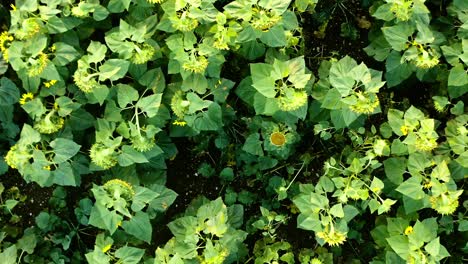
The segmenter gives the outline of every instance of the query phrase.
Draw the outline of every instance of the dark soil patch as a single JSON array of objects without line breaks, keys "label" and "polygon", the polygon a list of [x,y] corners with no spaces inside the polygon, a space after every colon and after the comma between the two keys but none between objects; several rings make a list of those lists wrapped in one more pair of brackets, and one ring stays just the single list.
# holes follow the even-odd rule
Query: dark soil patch
[{"label": "dark soil patch", "polygon": [[20,218],[20,221],[16,224],[20,227],[25,228],[35,225],[35,218],[40,212],[49,207],[48,202],[50,197],[52,196],[53,188],[49,187],[43,188],[35,183],[26,183],[16,170],[10,169],[5,175],[0,176],[0,180],[3,184],[6,190],[7,190],[13,187],[17,187],[21,195],[25,195],[27,199],[23,202],[21,202],[13,209],[13,213],[17,214]]},{"label": "dark soil patch", "polygon": [[[316,13],[312,14],[303,13],[303,35],[305,43],[305,55],[307,66],[316,74],[322,60],[329,60],[331,57],[340,58],[347,55],[355,59],[358,63],[363,62],[368,66],[375,69],[382,70],[383,65],[379,64],[366,54],[363,48],[368,45],[368,27],[372,24],[372,20],[367,8],[362,7],[359,0],[332,0],[328,1],[319,1],[318,5],[315,9]],[[341,25],[347,22],[357,30],[356,40],[340,36],[341,32]],[[320,27],[327,23],[326,28],[320,35]]]},{"label": "dark soil patch", "polygon": [[195,144],[187,139],[180,139],[176,138],[172,140],[176,145],[179,152],[174,160],[167,161],[167,180],[166,187],[176,192],[178,196],[174,203],[168,209],[164,215],[160,218],[161,224],[153,226],[153,240],[152,245],[162,247],[172,236],[167,224],[183,213],[194,198],[202,195],[211,200],[215,199],[220,195],[221,187],[217,177],[205,178],[197,173],[199,165],[203,162],[211,162],[209,157],[197,155],[193,150]]}]

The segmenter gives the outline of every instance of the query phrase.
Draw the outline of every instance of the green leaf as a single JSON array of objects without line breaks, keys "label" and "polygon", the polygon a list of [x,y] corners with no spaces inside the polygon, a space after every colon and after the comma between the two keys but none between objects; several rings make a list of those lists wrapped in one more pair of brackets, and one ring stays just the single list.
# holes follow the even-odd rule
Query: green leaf
[{"label": "green leaf", "polygon": [[340,110],[333,110],[330,112],[330,116],[332,121],[335,128],[336,129],[341,129],[347,127],[348,127],[362,115],[346,109],[342,109]]},{"label": "green leaf", "polygon": [[100,250],[98,249],[97,251],[95,248],[95,250],[89,253],[85,254],[86,259],[89,264],[109,264],[110,262],[110,256],[107,255]]},{"label": "green leaf", "polygon": [[38,241],[37,240],[36,235],[33,230],[29,229],[26,229],[23,236],[18,240],[16,244],[17,248],[29,254],[33,254],[36,247]]},{"label": "green leaf", "polygon": [[258,3],[261,6],[267,9],[270,9],[277,14],[280,15],[286,11],[291,2],[291,0],[259,0]]},{"label": "green leaf", "polygon": [[239,53],[247,59],[250,60],[255,60],[263,56],[265,52],[265,45],[262,43],[257,42],[256,40],[252,40],[244,43],[242,43],[240,50],[239,48]]},{"label": "green leaf", "polygon": [[139,108],[144,112],[145,112],[148,117],[152,117],[157,115],[160,107],[162,98],[162,94],[158,93],[159,94],[155,94],[144,97],[139,100],[136,105]]},{"label": "green leaf", "polygon": [[165,187],[166,186],[158,185],[158,188],[155,190],[160,193],[158,197],[157,197],[152,201],[151,202],[149,206],[154,210],[157,212],[163,212],[167,210],[170,205],[174,202],[178,195],[177,193],[172,190]]},{"label": "green leaf", "polygon": [[122,152],[118,157],[118,162],[120,166],[124,167],[129,166],[136,163],[144,163],[148,162],[148,161],[144,154],[125,144],[122,148]]},{"label": "green leaf", "polygon": [[415,200],[419,200],[424,198],[425,196],[425,192],[424,194],[423,188],[418,177],[412,177],[400,184],[398,188],[396,190],[401,193]]},{"label": "green leaf", "polygon": [[206,108],[212,104],[212,101],[206,100],[201,99],[198,95],[192,92],[190,93],[188,93],[186,97],[189,102],[190,102],[188,112],[188,114],[192,114],[197,112]]},{"label": "green leaf", "polygon": [[83,23],[83,20],[73,17],[62,17],[60,18],[56,16],[53,16],[47,20],[46,26],[49,34],[54,34],[63,33],[72,29]]},{"label": "green leaf", "polygon": [[124,11],[124,10],[128,10],[131,2],[133,1],[131,0],[110,0],[108,5],[107,8],[111,13],[120,13]]},{"label": "green leaf", "polygon": [[150,222],[149,218],[147,214],[142,212],[138,212],[128,221],[124,221],[122,224],[123,229],[129,234],[133,235],[133,236],[146,242],[149,244],[151,242],[152,234],[152,226]]},{"label": "green leaf", "polygon": [[386,4],[379,5],[377,9],[372,13],[372,16],[378,19],[386,21],[390,21],[394,19],[395,17],[395,16],[391,10],[392,4],[388,3],[384,3]]},{"label": "green leaf", "polygon": [[405,232],[404,231],[409,225],[409,220],[402,218],[387,218],[387,230],[390,236],[401,234]]},{"label": "green leaf", "polygon": [[382,31],[385,37],[385,38],[392,47],[393,49],[397,51],[401,51],[406,49],[406,45],[408,41],[408,38],[413,34],[414,30],[414,26],[412,26],[408,23],[399,23],[393,26],[382,27]]},{"label": "green leaf", "polygon": [[188,243],[194,243],[198,242],[199,239],[197,234],[197,227],[198,225],[197,218],[192,216],[184,216],[186,217],[181,217],[171,222],[167,225],[171,232],[176,238],[176,239],[179,238],[183,240]]},{"label": "green leaf", "polygon": [[41,141],[41,137],[40,133],[33,129],[30,125],[26,124],[25,123],[20,134],[20,138],[19,142],[24,143],[22,144],[29,145]]},{"label": "green leaf", "polygon": [[345,97],[349,95],[355,83],[355,79],[353,78],[351,74],[354,68],[358,66],[355,60],[348,56],[335,63],[333,63],[330,69],[329,76],[330,83],[333,87],[337,89],[342,97]]},{"label": "green leaf", "polygon": [[405,173],[406,169],[406,159],[404,158],[397,158],[391,157],[393,158],[386,159],[383,163],[386,176],[391,182],[397,185],[400,185],[403,181],[403,174]]},{"label": "green leaf", "polygon": [[107,46],[97,41],[91,41],[91,42],[88,47],[87,50],[89,54],[87,57],[88,61],[91,62],[95,63],[100,62],[103,60],[104,60],[107,50]]},{"label": "green leaf", "polygon": [[16,264],[17,254],[17,249],[15,243],[0,253],[0,258],[4,264]]},{"label": "green leaf", "polygon": [[426,245],[425,246],[424,248],[431,256],[436,257],[439,255],[440,249],[440,244],[439,237],[438,237],[434,239]]},{"label": "green leaf", "polygon": [[337,88],[333,88],[329,90],[328,91],[323,100],[322,103],[321,107],[327,109],[341,109],[343,104],[342,105],[341,99],[341,95]]},{"label": "green leaf", "polygon": [[426,218],[428,219],[424,219],[421,223],[418,219],[413,227],[413,231],[412,233],[408,235],[409,241],[411,243],[416,245],[417,244],[422,246],[423,243],[426,243],[436,238],[437,236],[437,232],[438,228],[437,219],[435,218]]},{"label": "green leaf", "polygon": [[12,105],[19,101],[20,96],[20,92],[16,85],[9,79],[3,76],[0,80],[0,106]]},{"label": "green leaf", "polygon": [[449,182],[451,178],[450,177],[451,174],[450,173],[449,169],[445,160],[440,163],[432,170],[431,177],[432,177],[441,181],[445,182]]},{"label": "green leaf", "polygon": [[344,213],[343,208],[341,203],[339,203],[335,205],[330,208],[330,214],[334,215],[336,217],[340,218],[344,217]]},{"label": "green leaf", "polygon": [[385,78],[387,82],[387,87],[393,87],[399,84],[411,76],[414,71],[415,65],[408,63],[401,63],[401,56],[397,51],[392,51],[387,58],[386,63],[386,69]]},{"label": "green leaf", "polygon": [[111,235],[117,230],[119,224],[123,220],[122,216],[116,213],[116,211],[110,211],[106,208],[100,205],[96,204],[95,204],[91,211],[90,217],[89,220],[89,224],[97,227],[105,229],[109,231]]},{"label": "green leaf", "polygon": [[117,99],[118,103],[121,108],[124,108],[129,104],[139,99],[139,94],[137,90],[131,86],[126,84],[119,84],[114,87],[117,89]]},{"label": "green leaf", "polygon": [[402,235],[397,235],[386,239],[390,246],[401,258],[406,259],[409,253],[410,248],[409,245],[408,238]]},{"label": "green leaf", "polygon": [[80,54],[74,47],[63,42],[57,42],[52,45],[54,45],[56,50],[55,50],[54,54],[55,56],[53,60],[52,60],[55,65],[60,66],[64,66],[77,59],[80,55]]},{"label": "green leaf", "polygon": [[52,172],[53,174],[53,179],[54,183],[63,186],[79,186],[80,184],[80,177],[76,176],[70,163],[66,162],[67,163],[62,163]]},{"label": "green leaf", "polygon": [[389,199],[385,199],[383,203],[379,206],[378,210],[378,214],[386,213],[386,212],[390,211],[391,207],[391,206],[397,202],[396,200]]},{"label": "green leaf", "polygon": [[320,219],[318,219],[318,217],[311,215],[313,216],[307,216],[303,214],[300,214],[297,219],[297,228],[307,230],[319,232],[322,227],[322,225]]},{"label": "green leaf", "polygon": [[114,256],[120,259],[119,262],[122,261],[123,264],[138,264],[142,258],[146,250],[134,247],[124,246],[115,251]]},{"label": "green leaf", "polygon": [[243,150],[251,154],[258,156],[262,156],[264,155],[262,145],[262,141],[260,141],[260,136],[258,133],[255,133],[251,134],[247,137],[242,149]]},{"label": "green leaf", "polygon": [[274,26],[266,32],[263,32],[260,37],[260,40],[268,46],[271,47],[281,47],[286,45],[287,43],[286,35],[284,29],[280,26]]},{"label": "green leaf", "polygon": [[468,76],[467,72],[461,64],[456,65],[458,66],[453,67],[450,71],[448,78],[449,94],[451,98],[456,98],[468,92]]},{"label": "green leaf", "polygon": [[201,131],[212,131],[217,130],[221,127],[223,126],[222,113],[221,107],[216,103],[212,103],[208,108],[208,111],[203,112],[201,117],[197,118],[194,123],[194,128]]},{"label": "green leaf", "polygon": [[459,232],[463,232],[468,231],[468,220],[460,220],[458,224],[458,230]]},{"label": "green leaf", "polygon": [[51,142],[50,141],[50,145],[53,149],[55,154],[53,160],[56,163],[61,163],[66,161],[70,159],[77,154],[80,149],[81,146],[77,144],[73,141],[68,139],[62,138],[57,138]]},{"label": "green leaf", "polygon": [[159,196],[159,193],[153,191],[147,188],[137,186],[136,188],[135,186],[135,194],[132,201],[131,209],[135,212],[141,211],[144,207],[152,201]]},{"label": "green leaf", "polygon": [[129,61],[121,59],[108,59],[104,64],[99,67],[99,81],[103,81],[108,79],[111,81],[115,81],[123,77],[124,77],[128,70],[130,63]]}]

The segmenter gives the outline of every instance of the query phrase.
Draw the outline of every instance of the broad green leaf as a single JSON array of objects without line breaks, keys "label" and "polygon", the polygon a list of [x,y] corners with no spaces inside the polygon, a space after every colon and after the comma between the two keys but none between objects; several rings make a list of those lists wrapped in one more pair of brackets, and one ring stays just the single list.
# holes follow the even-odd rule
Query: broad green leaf
[{"label": "broad green leaf", "polygon": [[344,217],[344,213],[342,204],[340,203],[339,203],[335,205],[330,208],[330,214],[331,214],[336,217],[340,218]]},{"label": "broad green leaf", "polygon": [[46,26],[48,33],[53,34],[63,33],[68,31],[74,28],[83,23],[83,20],[73,17],[62,17],[60,18],[56,16],[53,16],[47,20]]},{"label": "broad green leaf", "polygon": [[77,154],[81,146],[77,144],[73,141],[68,139],[62,138],[57,138],[51,142],[50,141],[50,145],[53,149],[55,154],[53,160],[56,163],[61,163],[66,161],[70,159]]},{"label": "broad green leaf", "polygon": [[3,76],[0,80],[0,106],[12,105],[19,101],[20,96],[20,92],[16,85],[9,79]]},{"label": "broad green leaf", "polygon": [[223,126],[222,113],[221,107],[216,103],[211,103],[213,104],[209,105],[208,110],[203,112],[201,116],[201,117],[196,118],[194,124],[194,128],[201,131],[212,131],[217,130],[221,127]]},{"label": "broad green leaf", "polygon": [[100,62],[103,60],[104,60],[107,50],[107,46],[97,41],[91,41],[90,45],[88,46],[87,50],[89,54],[87,57],[89,62],[93,62],[95,63]]},{"label": "broad green leaf", "polygon": [[243,150],[251,154],[258,156],[262,156],[264,155],[262,145],[262,141],[260,141],[260,135],[257,133],[253,133],[247,137],[242,149]]},{"label": "broad green leaf", "polygon": [[120,13],[124,11],[124,10],[128,10],[131,2],[133,1],[131,0],[110,0],[108,4],[107,9],[112,13]]},{"label": "broad green leaf", "polygon": [[281,47],[286,45],[287,43],[286,35],[284,29],[280,26],[274,26],[266,32],[263,32],[260,37],[260,40],[268,46],[271,47]]},{"label": "broad green leaf", "polygon": [[40,133],[33,129],[30,125],[26,124],[25,124],[22,129],[19,142],[24,143],[22,144],[28,145],[39,142],[41,140],[41,136]]},{"label": "broad green leaf", "polygon": [[468,220],[461,220],[460,222],[459,220],[458,226],[458,230],[459,232],[463,232],[468,231]]},{"label": "broad green leaf", "polygon": [[102,81],[109,79],[110,81],[114,81],[124,77],[128,70],[130,63],[129,61],[121,59],[108,59],[104,64],[99,67],[99,80]]},{"label": "broad green leaf", "polygon": [[370,188],[372,191],[378,194],[383,190],[384,186],[384,184],[379,178],[375,177],[374,177],[371,183]]},{"label": "broad green leaf", "polygon": [[196,234],[197,227],[198,225],[197,218],[192,216],[187,216],[183,217],[180,217],[173,221],[168,224],[168,227],[173,235],[177,238],[179,238],[188,242],[190,241],[195,243],[198,241],[198,237]]},{"label": "broad green leaf", "polygon": [[410,243],[426,243],[436,238],[437,236],[437,232],[438,228],[437,219],[435,218],[426,218],[428,219],[424,219],[421,223],[419,220],[414,224],[412,233],[408,235]]},{"label": "broad green leaf", "polygon": [[297,219],[297,228],[307,230],[319,232],[322,227],[322,225],[320,219],[318,219],[318,217],[311,216],[307,216],[304,214],[300,214]]},{"label": "broad green leaf", "polygon": [[119,84],[114,87],[117,89],[117,99],[118,103],[121,108],[124,108],[129,104],[133,102],[138,100],[139,96],[139,94],[137,90],[131,86],[126,84]]},{"label": "broad green leaf", "polygon": [[279,15],[285,12],[290,4],[291,2],[291,0],[259,0],[258,3],[261,6],[267,9],[270,9],[278,15]]},{"label": "broad green leaf", "polygon": [[403,234],[405,229],[409,226],[409,220],[402,218],[387,218],[387,230],[390,236],[398,235],[399,234]]},{"label": "broad green leaf", "polygon": [[148,161],[144,154],[127,145],[122,146],[122,151],[121,153],[118,157],[118,161],[119,165],[124,167],[137,163],[144,163],[148,162]]},{"label": "broad green leaf", "polygon": [[103,104],[109,94],[110,90],[109,89],[106,85],[99,85],[95,87],[94,86],[92,93],[87,93],[86,95],[88,98],[90,103],[98,103],[101,105]]},{"label": "broad green leaf", "polygon": [[431,162],[428,156],[422,153],[413,153],[409,155],[408,160],[408,170],[412,176],[416,176],[420,177],[422,172],[424,172],[427,167],[431,166]]},{"label": "broad green leaf", "polygon": [[403,181],[403,174],[405,173],[406,169],[406,160],[407,159],[403,158],[391,157],[393,158],[386,159],[383,163],[386,176],[390,181],[396,185],[400,185]]},{"label": "broad green leaf", "polygon": [[346,56],[336,63],[332,63],[332,65],[330,69],[329,76],[330,83],[333,87],[337,89],[342,97],[345,97],[349,95],[355,83],[355,81],[350,74],[354,68],[358,66],[355,60],[348,56]]},{"label": "broad green leaf", "polygon": [[111,235],[112,234],[116,231],[120,223],[122,222],[123,218],[122,216],[116,213],[116,211],[110,211],[106,208],[100,205],[96,204],[95,204],[91,211],[90,217],[89,220],[89,224],[95,226],[99,228],[105,229],[109,231]]},{"label": "broad green leaf", "polygon": [[192,114],[197,112],[206,108],[212,104],[212,101],[206,100],[201,99],[198,95],[192,92],[190,93],[188,93],[186,97],[189,102],[190,102],[188,112],[188,114]]},{"label": "broad green leaf", "polygon": [[467,72],[461,64],[456,65],[458,66],[453,67],[450,71],[448,79],[449,93],[450,97],[455,98],[456,98],[468,92],[468,76]]},{"label": "broad green leaf", "polygon": [[146,250],[134,247],[124,246],[115,251],[114,256],[118,258],[119,258],[119,263],[120,261],[124,264],[138,264],[142,258]]},{"label": "broad green leaf", "polygon": [[0,254],[0,258],[4,264],[16,264],[17,254],[17,249],[15,245],[16,244],[14,244],[9,247],[3,250]]},{"label": "broad green leaf", "polygon": [[409,253],[410,248],[409,245],[408,238],[402,235],[397,235],[386,239],[390,246],[401,258],[406,259]]},{"label": "broad green leaf", "polygon": [[386,212],[390,211],[391,207],[391,206],[397,202],[396,200],[389,199],[385,199],[383,203],[379,206],[378,210],[378,214],[386,213]]},{"label": "broad green leaf", "polygon": [[385,38],[392,47],[394,50],[399,51],[406,49],[406,45],[408,41],[408,38],[413,34],[414,30],[414,26],[413,26],[408,23],[398,23],[398,24],[391,26],[382,27],[382,31],[385,37]]},{"label": "broad green leaf", "polygon": [[149,218],[147,214],[142,212],[137,212],[131,219],[122,223],[123,228],[127,233],[132,235],[139,239],[143,240],[149,244],[151,242],[152,234],[152,226],[150,222]]},{"label": "broad green leaf", "polygon": [[380,62],[385,60],[388,56],[392,50],[392,48],[383,35],[380,35],[380,36],[373,40],[368,46],[363,49],[367,54],[367,55],[371,56],[376,60]]},{"label": "broad green leaf", "polygon": [[38,241],[37,240],[36,235],[33,230],[29,229],[26,229],[23,236],[18,240],[16,244],[17,248],[29,254],[33,254],[36,247]]},{"label": "broad green leaf", "polygon": [[397,51],[392,51],[388,57],[385,64],[386,68],[385,78],[387,82],[387,87],[393,87],[401,83],[409,77],[414,72],[415,66],[409,63],[401,63],[401,56]]},{"label": "broad green leaf", "polygon": [[449,182],[451,178],[450,177],[450,173],[449,169],[445,160],[441,162],[432,170],[431,177],[435,177],[434,178],[444,182]]},{"label": "broad green leaf", "polygon": [[107,255],[100,250],[96,250],[95,248],[95,250],[89,253],[85,254],[86,259],[89,264],[106,264],[110,263],[110,256]]},{"label": "broad green leaf", "polygon": [[240,50],[239,48],[239,53],[244,57],[249,60],[254,60],[259,58],[263,56],[265,52],[266,49],[264,44],[259,42],[255,40],[253,40],[243,43],[242,44]]},{"label": "broad green leaf", "polygon": [[155,210],[157,212],[163,212],[167,210],[170,205],[174,202],[178,195],[177,193],[172,190],[165,187],[166,186],[158,185],[158,188],[155,189],[160,193],[158,197],[151,201],[150,205],[149,205],[151,209]]},{"label": "broad green leaf", "polygon": [[252,86],[260,93],[264,96],[268,98],[274,98],[277,92],[276,93],[275,86],[275,79],[271,77],[265,77],[267,78],[257,79],[253,79],[253,83]]},{"label": "broad green leaf", "polygon": [[78,103],[73,102],[73,100],[68,97],[64,96],[62,96],[58,98],[54,101],[58,104],[58,114],[63,117],[67,117],[68,116],[74,111],[80,108],[81,105]]},{"label": "broad green leaf", "polygon": [[341,95],[339,91],[335,88],[331,88],[333,89],[328,90],[322,102],[321,108],[331,109],[341,109],[343,104],[341,101]]},{"label": "broad green leaf", "polygon": [[149,95],[142,98],[137,102],[136,106],[142,110],[144,112],[145,112],[148,117],[152,117],[157,115],[161,104],[162,94],[158,93],[158,94]]},{"label": "broad green leaf", "polygon": [[391,10],[392,4],[388,3],[384,3],[386,4],[379,5],[377,9],[372,13],[372,16],[378,19],[386,21],[390,21],[394,19],[395,17],[395,16]]},{"label": "broad green leaf", "polygon": [[396,190],[401,193],[415,200],[419,200],[424,198],[425,194],[419,178],[417,177],[412,177],[400,184],[398,188]]},{"label": "broad green leaf", "polygon": [[208,87],[208,82],[206,77],[202,74],[192,74],[183,80],[182,85],[182,87],[181,85],[182,90],[187,91],[191,90],[194,91],[199,94],[205,94]]},{"label": "broad green leaf", "polygon": [[160,195],[159,194],[159,193],[153,191],[147,188],[136,186],[135,189],[135,194],[132,201],[131,209],[135,212],[141,211],[145,206],[151,202]]},{"label": "broad green leaf", "polygon": [[80,177],[74,174],[76,174],[71,165],[69,162],[64,162],[66,163],[62,163],[52,172],[53,176],[53,179],[54,183],[63,186],[79,186],[80,184]]},{"label": "broad green leaf", "polygon": [[53,60],[52,60],[55,65],[60,66],[64,66],[77,59],[80,55],[80,54],[74,47],[63,42],[57,42],[52,45],[54,45],[56,50],[55,50],[54,54],[55,56]]}]

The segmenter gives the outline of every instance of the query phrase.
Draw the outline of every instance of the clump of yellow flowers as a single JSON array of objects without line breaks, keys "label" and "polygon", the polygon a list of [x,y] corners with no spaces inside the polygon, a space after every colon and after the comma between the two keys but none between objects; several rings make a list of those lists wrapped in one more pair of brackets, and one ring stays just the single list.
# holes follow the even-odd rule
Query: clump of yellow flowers
[{"label": "clump of yellow flowers", "polygon": [[344,243],[346,240],[346,233],[336,230],[333,224],[326,225],[324,231],[318,232],[317,232],[316,236],[324,240],[328,245],[333,246],[337,246]]}]

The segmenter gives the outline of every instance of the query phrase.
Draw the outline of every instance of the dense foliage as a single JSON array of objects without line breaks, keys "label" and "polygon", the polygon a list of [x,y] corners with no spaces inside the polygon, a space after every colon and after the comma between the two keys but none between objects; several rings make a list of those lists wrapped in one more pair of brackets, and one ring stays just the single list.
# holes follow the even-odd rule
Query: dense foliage
[{"label": "dense foliage", "polygon": [[[2,263],[173,263],[313,263],[462,263],[468,261],[468,204],[466,189],[468,174],[468,116],[465,105],[468,89],[468,2],[464,0],[381,0],[375,1],[321,0],[232,0],[18,0],[0,4],[0,141],[0,224],[0,259]],[[210,178],[205,183],[216,195],[202,194],[176,210],[177,193],[166,186],[174,180],[169,171],[186,169],[194,177]],[[360,38],[368,41],[361,58],[335,52],[311,58],[311,38],[322,39],[332,33],[335,41]],[[22,223],[29,198],[20,187],[20,181],[50,193],[31,224]],[[178,166],[167,166],[181,154],[179,146],[189,144],[195,160],[182,160]],[[346,17],[337,34],[326,31],[340,16]],[[369,18],[358,17],[349,10],[353,5],[365,8]],[[189,171],[185,165],[196,160],[197,171]],[[165,227],[171,232],[167,239],[159,238]],[[20,174],[16,183],[7,180]]]}]

